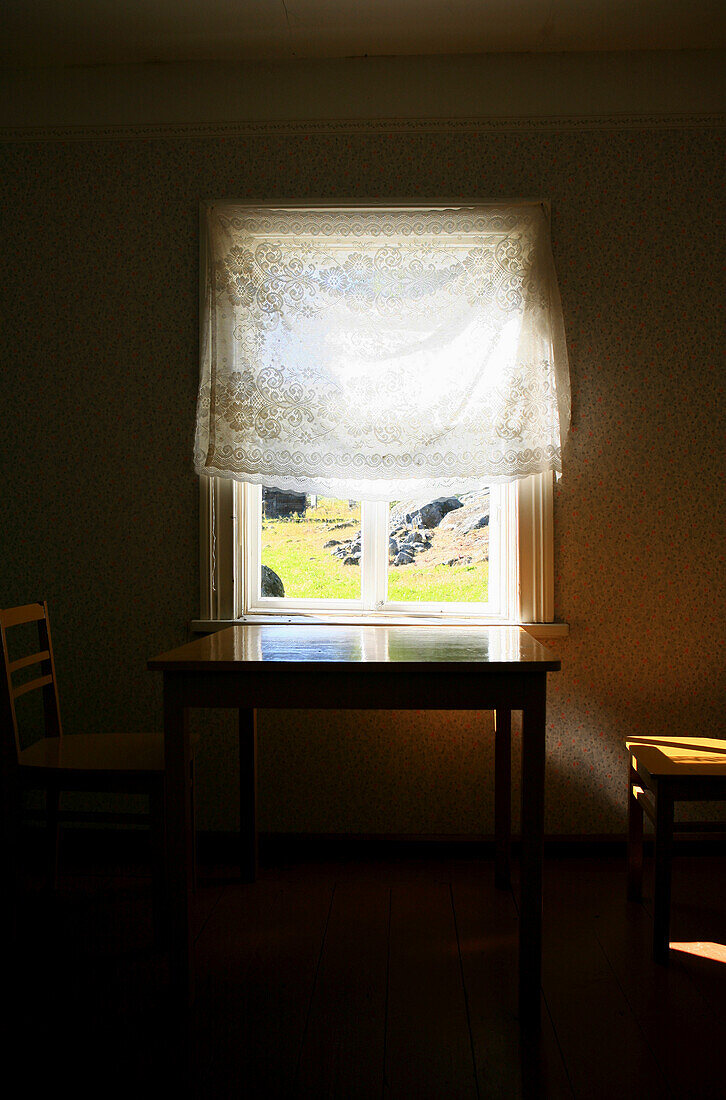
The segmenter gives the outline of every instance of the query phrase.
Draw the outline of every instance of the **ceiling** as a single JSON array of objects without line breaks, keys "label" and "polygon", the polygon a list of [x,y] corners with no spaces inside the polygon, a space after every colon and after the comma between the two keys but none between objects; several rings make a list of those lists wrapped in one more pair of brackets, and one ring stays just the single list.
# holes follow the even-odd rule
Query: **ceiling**
[{"label": "ceiling", "polygon": [[155,62],[277,60],[399,55],[466,54],[509,52],[609,51],[660,49],[705,49],[726,47],[726,0],[2,0],[0,15],[0,64],[6,67],[37,65],[92,65]]}]

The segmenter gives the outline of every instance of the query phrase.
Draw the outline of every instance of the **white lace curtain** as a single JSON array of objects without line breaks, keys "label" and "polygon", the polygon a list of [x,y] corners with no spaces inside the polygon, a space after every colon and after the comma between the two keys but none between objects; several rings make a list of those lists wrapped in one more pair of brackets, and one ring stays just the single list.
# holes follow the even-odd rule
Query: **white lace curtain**
[{"label": "white lace curtain", "polygon": [[569,424],[569,376],[560,302],[545,212],[540,204],[470,206],[454,208],[277,209],[220,203],[207,207],[202,367],[197,412],[195,464],[198,473],[242,480],[278,489],[356,499],[408,499],[428,493],[459,492],[548,470],[561,471],[561,445]]}]

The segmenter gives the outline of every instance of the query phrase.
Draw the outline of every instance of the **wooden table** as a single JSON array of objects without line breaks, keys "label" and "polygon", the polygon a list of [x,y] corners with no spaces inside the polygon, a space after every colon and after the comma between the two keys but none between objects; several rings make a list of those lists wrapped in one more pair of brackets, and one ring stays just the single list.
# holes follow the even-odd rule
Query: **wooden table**
[{"label": "wooden table", "polygon": [[243,877],[254,879],[257,856],[255,816],[256,782],[256,710],[267,708],[492,710],[496,711],[495,788],[496,877],[499,885],[507,885],[510,820],[510,712],[522,710],[522,745],[519,972],[520,1016],[538,1019],[540,994],[545,751],[546,673],[560,670],[560,662],[522,628],[506,626],[297,624],[237,624],[149,660],[148,669],[163,672],[167,795],[166,800],[171,976],[175,992],[191,1000],[194,992],[193,944],[191,934],[192,837],[190,816],[188,707],[234,708],[239,714],[241,857]]}]

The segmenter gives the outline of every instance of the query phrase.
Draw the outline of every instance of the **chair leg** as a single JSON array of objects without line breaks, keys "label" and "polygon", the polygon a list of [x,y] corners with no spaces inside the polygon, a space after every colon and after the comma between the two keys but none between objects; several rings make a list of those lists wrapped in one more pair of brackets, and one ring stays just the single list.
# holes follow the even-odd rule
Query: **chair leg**
[{"label": "chair leg", "polygon": [[163,782],[154,786],[149,793],[149,804],[151,823],[153,909],[154,939],[157,946],[163,945],[168,937],[168,924],[166,874],[166,850],[164,796]]},{"label": "chair leg", "polygon": [[46,877],[47,887],[50,893],[57,891],[58,883],[59,855],[60,832],[59,823],[59,811],[60,793],[58,788],[49,786],[46,790],[46,856],[47,862]]},{"label": "chair leg", "polygon": [[22,791],[16,777],[13,773],[2,775],[0,772],[0,870],[5,887],[3,903],[0,907],[0,934],[4,943],[14,946],[18,929],[18,903],[21,890],[21,860],[19,856],[20,828],[23,806]]},{"label": "chair leg", "polygon": [[190,811],[192,843],[192,889],[195,894],[197,891],[198,880],[197,869],[197,844],[196,823],[195,802],[196,798],[195,777],[195,769],[194,758],[190,762],[190,796],[191,802]]},{"label": "chair leg", "polygon": [[672,795],[659,784],[656,791],[655,862],[654,903],[653,958],[656,962],[667,962],[669,955],[669,939],[671,892],[671,872],[673,841],[673,825],[674,807]]},{"label": "chair leg", "polygon": [[627,894],[629,901],[642,901],[643,859],[643,809],[634,793],[634,786],[639,786],[641,782],[637,773],[631,765],[629,771],[628,815],[627,885]]}]

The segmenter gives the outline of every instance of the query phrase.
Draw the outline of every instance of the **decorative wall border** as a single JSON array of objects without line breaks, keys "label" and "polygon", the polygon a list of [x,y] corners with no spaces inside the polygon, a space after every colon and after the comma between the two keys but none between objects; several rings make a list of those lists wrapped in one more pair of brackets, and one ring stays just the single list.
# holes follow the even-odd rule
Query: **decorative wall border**
[{"label": "decorative wall border", "polygon": [[284,120],[227,122],[196,124],[167,123],[123,125],[69,125],[30,127],[0,127],[0,141],[4,142],[187,139],[209,139],[285,135],[383,133],[553,132],[559,131],[722,129],[726,124],[726,113],[705,114],[660,115],[622,114],[588,116],[496,117],[488,116],[467,118]]}]

